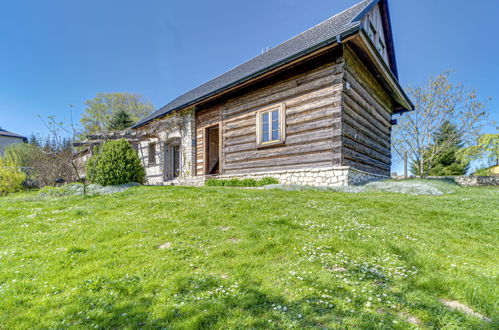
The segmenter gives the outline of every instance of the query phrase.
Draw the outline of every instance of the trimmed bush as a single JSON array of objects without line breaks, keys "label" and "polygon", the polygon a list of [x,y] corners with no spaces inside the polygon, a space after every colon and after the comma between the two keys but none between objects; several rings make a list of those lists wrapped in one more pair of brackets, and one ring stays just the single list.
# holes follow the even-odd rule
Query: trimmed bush
[{"label": "trimmed bush", "polygon": [[260,180],[259,181],[259,185],[262,186],[274,184],[279,184],[279,180],[275,179],[277,178],[269,177],[265,177]]},{"label": "trimmed bush", "polygon": [[242,179],[244,180],[234,178],[228,180],[212,179],[208,179],[205,183],[206,186],[215,186],[238,187],[258,187],[273,184],[278,184],[279,182],[276,178],[266,177],[259,180],[251,179]]},{"label": "trimmed bush", "polygon": [[133,149],[128,141],[122,139],[120,140],[107,142],[102,146],[102,150],[97,151],[87,162],[86,167],[87,178],[93,183],[97,183],[104,186],[124,184],[132,182],[143,183],[145,179],[145,171],[137,154]]},{"label": "trimmed bush", "polygon": [[4,196],[10,193],[16,192],[22,189],[22,185],[25,179],[26,179],[26,175],[19,169],[14,161],[5,160],[0,157],[0,196]]}]

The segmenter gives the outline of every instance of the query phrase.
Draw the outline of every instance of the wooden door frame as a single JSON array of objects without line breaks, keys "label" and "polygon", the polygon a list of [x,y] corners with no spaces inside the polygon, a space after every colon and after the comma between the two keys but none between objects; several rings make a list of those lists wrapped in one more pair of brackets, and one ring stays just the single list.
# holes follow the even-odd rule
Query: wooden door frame
[{"label": "wooden door frame", "polygon": [[203,175],[209,175],[208,170],[209,172],[209,165],[208,161],[209,155],[209,139],[208,130],[217,126],[219,130],[219,144],[219,174],[222,174],[222,122],[217,122],[217,123],[206,126],[203,129]]}]

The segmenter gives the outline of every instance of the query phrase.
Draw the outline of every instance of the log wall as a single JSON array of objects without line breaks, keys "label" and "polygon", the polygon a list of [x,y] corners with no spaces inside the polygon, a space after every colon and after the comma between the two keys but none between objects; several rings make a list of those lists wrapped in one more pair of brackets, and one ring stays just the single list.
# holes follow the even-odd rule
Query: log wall
[{"label": "log wall", "polygon": [[[226,100],[222,103],[200,111],[197,120],[197,173],[202,176],[204,167],[204,128],[215,123],[221,123],[221,160],[220,165],[222,174],[237,174],[277,170],[339,166],[341,162],[341,97],[343,86],[343,57],[329,57],[326,63],[322,62],[314,67],[307,67],[305,72],[278,80],[270,85],[251,90],[241,95]],[[262,148],[257,147],[256,134],[256,114],[259,109],[284,102],[285,108],[286,141],[281,145]]]},{"label": "log wall", "polygon": [[[213,100],[210,105],[204,104],[196,114],[196,174],[202,176],[205,172],[206,152],[204,144],[206,128],[215,125],[220,126],[220,173],[228,175],[253,173],[257,172],[338,166],[350,166],[358,170],[389,177],[391,161],[391,114],[394,105],[392,99],[378,81],[345,43],[339,52],[331,53],[327,60],[322,59],[312,63],[303,63],[301,68],[295,68],[285,75],[257,87],[254,86],[222,100]],[[263,148],[257,146],[256,112],[263,108],[282,103],[285,108],[286,139],[284,144]]]},{"label": "log wall", "polygon": [[389,176],[391,161],[391,116],[393,105],[392,100],[383,88],[348,46],[344,46],[344,57],[346,62],[344,75],[345,83],[345,88],[342,95],[342,165],[352,167],[366,172]]}]

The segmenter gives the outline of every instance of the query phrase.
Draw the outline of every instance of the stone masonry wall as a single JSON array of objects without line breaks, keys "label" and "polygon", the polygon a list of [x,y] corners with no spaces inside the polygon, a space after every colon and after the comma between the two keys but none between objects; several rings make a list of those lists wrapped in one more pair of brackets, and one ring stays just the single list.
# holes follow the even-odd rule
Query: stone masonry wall
[{"label": "stone masonry wall", "polygon": [[[165,149],[167,144],[176,141],[180,141],[181,157],[181,170],[180,178],[173,180],[169,183],[179,183],[184,179],[190,178],[194,170],[195,148],[192,142],[194,138],[194,130],[195,126],[194,115],[193,111],[186,111],[183,115],[183,122],[180,128],[175,128],[162,131],[157,138],[151,138],[140,142],[138,148],[138,153],[146,172],[146,176],[147,184],[152,185],[160,185],[164,184],[165,178]],[[153,164],[149,164],[148,160],[149,144],[156,143],[156,160]]]},{"label": "stone masonry wall", "polygon": [[499,186],[499,176],[462,176],[460,177],[455,177],[454,180],[459,184],[465,186]]},{"label": "stone masonry wall", "polygon": [[317,168],[293,170],[260,172],[247,174],[222,175],[215,177],[219,179],[229,179],[233,178],[244,179],[260,179],[266,177],[272,177],[278,179],[281,184],[317,186],[333,187],[363,184],[372,181],[388,178],[384,176],[372,174],[365,172],[346,166],[342,167]]}]

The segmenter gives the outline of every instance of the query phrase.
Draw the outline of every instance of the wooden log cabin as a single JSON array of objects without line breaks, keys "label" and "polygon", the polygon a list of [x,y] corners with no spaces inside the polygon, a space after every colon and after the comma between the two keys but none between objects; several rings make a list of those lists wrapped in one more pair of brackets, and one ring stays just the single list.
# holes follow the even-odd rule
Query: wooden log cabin
[{"label": "wooden log cabin", "polygon": [[134,130],[146,130],[152,125],[173,116],[180,117],[182,125],[166,126],[159,136],[141,142],[139,148],[145,164],[149,184],[201,184],[207,177],[232,178],[250,178],[275,177],[282,183],[327,186],[359,184],[372,180],[389,177],[391,161],[391,132],[394,115],[412,110],[413,106],[399,84],[388,4],[387,0],[365,0],[251,60],[181,96],[134,125]]}]

